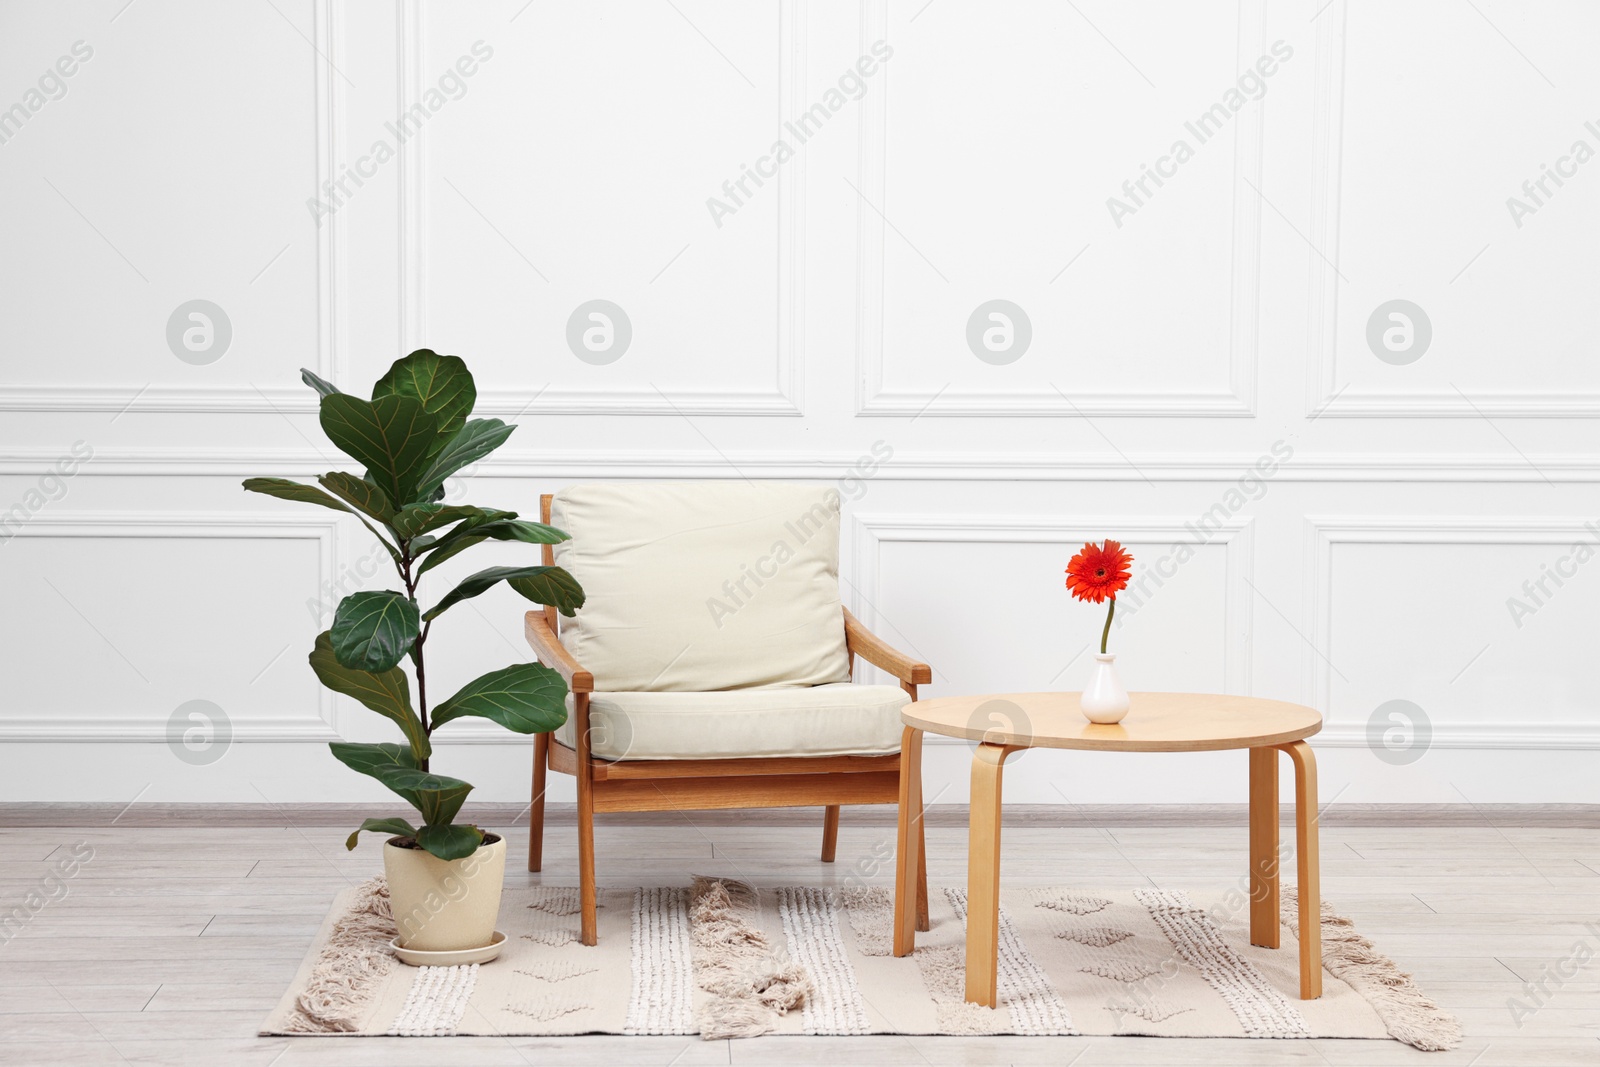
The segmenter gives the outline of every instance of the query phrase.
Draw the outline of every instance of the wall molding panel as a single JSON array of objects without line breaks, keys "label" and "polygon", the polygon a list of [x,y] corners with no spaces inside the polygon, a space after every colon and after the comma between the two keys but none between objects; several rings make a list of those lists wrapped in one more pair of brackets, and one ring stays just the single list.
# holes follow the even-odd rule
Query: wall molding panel
[{"label": "wall molding panel", "polygon": [[[664,389],[632,379],[615,386],[582,388],[549,384],[533,390],[481,390],[476,411],[486,415],[697,415],[791,417],[803,416],[806,207],[804,152],[780,169],[777,178],[777,251],[778,297],[773,386],[769,389],[701,387]],[[428,174],[428,132],[425,126],[410,146],[403,146],[399,225],[402,334],[407,351],[428,345],[428,229],[430,225]],[[774,130],[799,109],[807,91],[807,0],[781,0],[777,41],[779,101]],[[403,0],[398,93],[400,101],[417,99],[429,36],[429,19],[420,0]]]},{"label": "wall molding panel", "polygon": [[1410,419],[1504,417],[1517,418],[1600,418],[1600,392],[1566,389],[1488,390],[1469,388],[1376,391],[1358,389],[1339,383],[1337,360],[1340,285],[1347,283],[1340,271],[1344,127],[1344,117],[1348,70],[1346,51],[1349,0],[1334,0],[1318,20],[1316,88],[1313,119],[1312,208],[1309,257],[1312,282],[1308,321],[1310,326],[1307,412],[1310,417]]},{"label": "wall molding panel", "polygon": [[[1255,379],[1259,352],[1260,206],[1251,186],[1260,187],[1263,161],[1260,108],[1245,108],[1236,118],[1232,218],[1229,363],[1226,384],[1209,390],[1145,388],[1126,390],[1095,390],[1070,397],[1057,389],[979,390],[951,386],[920,388],[897,387],[887,384],[884,346],[885,252],[887,160],[888,92],[876,92],[862,100],[860,130],[857,215],[856,306],[857,415],[905,417],[935,416],[1008,418],[1017,416],[1252,417],[1256,414]],[[1240,0],[1237,9],[1237,48],[1241,58],[1259,54],[1267,33],[1265,0]],[[871,42],[889,38],[888,0],[862,0],[860,40],[863,53]]]},{"label": "wall molding panel", "polygon": [[[1500,545],[1546,545],[1565,548],[1579,541],[1594,542],[1596,534],[1579,518],[1499,518],[1385,515],[1381,516],[1307,516],[1307,587],[1311,592],[1306,658],[1314,706],[1326,718],[1332,710],[1333,667],[1328,658],[1333,630],[1333,546],[1342,544],[1495,546]],[[1453,723],[1434,718],[1431,745],[1440,748],[1525,750],[1600,749],[1600,719],[1577,723],[1551,721],[1518,716],[1477,723]],[[1317,742],[1332,747],[1356,748],[1368,745],[1365,730],[1357,724],[1341,722],[1325,726]]]},{"label": "wall molding panel", "polygon": [[[308,540],[315,543],[318,554],[316,584],[319,589],[336,574],[339,548],[339,519],[332,514],[265,514],[257,512],[178,512],[110,511],[98,512],[61,510],[43,513],[14,528],[15,539],[139,539]],[[70,716],[44,710],[0,718],[0,741],[108,743],[113,742],[166,742],[170,709],[155,716],[137,717],[104,715]],[[322,742],[342,740],[336,728],[336,694],[318,686],[315,714],[231,715],[232,740],[240,742]],[[214,625],[227,626],[229,621],[221,618]]]},{"label": "wall molding panel", "polygon": [[[315,394],[304,388],[231,384],[223,386],[152,385],[131,389],[92,383],[63,382],[44,385],[0,384],[0,411],[31,412],[128,412],[204,414],[317,411]],[[337,179],[345,108],[345,88],[334,57],[344,58],[344,5],[334,0],[313,0],[312,50],[316,101],[313,132],[316,149],[316,167],[310,183],[319,196],[323,184]],[[317,256],[316,321],[317,348],[314,357],[299,364],[311,363],[323,378],[338,380],[347,331],[344,305],[345,212],[336,212],[316,228]]]}]

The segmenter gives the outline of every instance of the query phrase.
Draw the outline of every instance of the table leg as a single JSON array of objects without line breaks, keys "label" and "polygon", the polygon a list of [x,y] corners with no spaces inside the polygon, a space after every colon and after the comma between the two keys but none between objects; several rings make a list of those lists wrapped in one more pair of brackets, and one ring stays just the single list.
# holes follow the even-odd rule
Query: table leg
[{"label": "table leg", "polygon": [[897,837],[893,953],[898,958],[913,952],[919,909],[919,885],[924,862],[923,858],[921,765],[922,731],[908,726],[903,729],[900,762],[899,808]]},{"label": "table leg", "polygon": [[975,749],[971,775],[967,909],[965,1000],[994,1008],[997,1004],[997,984],[1001,807],[1002,778],[1004,761],[1016,748],[984,742]]},{"label": "table leg", "polygon": [[1269,747],[1249,749],[1249,858],[1250,940],[1253,945],[1275,949],[1280,946],[1280,907],[1279,806],[1278,749]]},{"label": "table leg", "polygon": [[916,929],[920,932],[928,932],[931,927],[928,892],[927,869],[926,821],[919,781],[917,818],[918,853],[916,908]]},{"label": "table leg", "polygon": [[1301,999],[1315,999],[1322,996],[1321,913],[1319,853],[1319,823],[1316,763],[1313,752],[1305,742],[1297,741],[1281,747],[1290,757],[1296,772],[1296,812]]}]

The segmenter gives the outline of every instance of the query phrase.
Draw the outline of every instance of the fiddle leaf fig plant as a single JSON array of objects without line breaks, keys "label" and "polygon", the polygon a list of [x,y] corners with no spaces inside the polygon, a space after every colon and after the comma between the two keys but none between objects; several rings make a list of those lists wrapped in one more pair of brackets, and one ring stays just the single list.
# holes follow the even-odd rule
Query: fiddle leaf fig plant
[{"label": "fiddle leaf fig plant", "polygon": [[[431,772],[433,730],[454,719],[476,715],[523,734],[551,732],[565,722],[566,683],[556,671],[536,663],[517,663],[474,679],[429,712],[425,648],[433,621],[450,607],[504,582],[529,600],[571,616],[584,602],[583,590],[566,570],[548,565],[494,566],[472,573],[425,610],[418,600],[419,579],[438,564],[489,539],[539,545],[566,541],[567,535],[551,526],[518,518],[517,512],[443,502],[445,480],[500,446],[515,428],[495,419],[472,419],[476,386],[463,360],[423,348],[395,362],[365,400],[346,393],[307,370],[301,379],[319,394],[320,425],[333,444],[364,467],[364,473],[328,472],[311,485],[280,478],[250,478],[242,483],[246,490],[353,514],[389,552],[401,588],[356,592],[340,601],[329,629],[318,635],[308,661],[320,682],[393,722],[405,743],[331,743],[332,755],[349,768],[378,780],[418,811],[421,826],[396,818],[368,818],[346,841],[353,850],[362,831],[397,835],[445,861],[470,856],[484,840],[479,827],[454,822],[472,786],[464,781]],[[415,678],[415,701],[404,664],[408,659]]]}]

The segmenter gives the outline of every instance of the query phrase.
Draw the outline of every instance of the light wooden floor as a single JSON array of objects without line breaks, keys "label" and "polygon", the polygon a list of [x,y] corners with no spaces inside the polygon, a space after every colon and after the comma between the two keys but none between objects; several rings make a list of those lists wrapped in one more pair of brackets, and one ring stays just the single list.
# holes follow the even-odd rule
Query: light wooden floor
[{"label": "light wooden floor", "polygon": [[[65,853],[82,842],[94,849],[93,859],[0,950],[0,1063],[256,1065],[555,1064],[1078,1064],[1438,1064],[1479,1065],[1600,1064],[1600,830],[1497,825],[1324,826],[1324,894],[1464,1022],[1468,1041],[1453,1054],[1423,1054],[1394,1042],[1320,1040],[1297,1042],[1082,1038],[779,1038],[710,1042],[682,1038],[340,1039],[257,1038],[255,1030],[288,983],[336,889],[378,872],[376,840],[351,855],[342,846],[348,828],[295,819],[251,827],[128,826],[0,828],[0,917],[18,905]],[[865,824],[846,809],[836,865],[820,864],[821,812],[807,826],[755,820],[734,824],[691,814],[651,825],[599,824],[596,856],[602,885],[677,884],[692,873],[732,875],[765,884],[838,882],[859,866],[869,881],[889,884],[893,860],[873,863],[893,846],[892,826]],[[1124,816],[1107,828],[1084,827],[1081,813],[1070,827],[1050,827],[1035,817],[1005,831],[1003,869],[1005,883],[1183,887],[1214,900],[1245,872],[1245,826],[1140,827]],[[544,875],[525,874],[525,833],[512,831],[508,881],[575,885],[575,851],[570,824],[549,827]],[[1506,1002],[1571,955],[1581,942],[1594,957],[1518,1027]],[[953,824],[929,828],[930,879],[939,886],[964,883],[965,832]]]}]

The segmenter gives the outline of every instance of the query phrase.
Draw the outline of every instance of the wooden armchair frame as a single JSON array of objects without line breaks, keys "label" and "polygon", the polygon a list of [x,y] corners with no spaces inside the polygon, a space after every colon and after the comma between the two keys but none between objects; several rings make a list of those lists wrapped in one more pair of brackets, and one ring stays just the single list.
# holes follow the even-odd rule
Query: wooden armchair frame
[{"label": "wooden armchair frame", "polygon": [[[901,753],[877,756],[759,757],[694,760],[603,760],[590,755],[589,701],[595,679],[560,643],[556,608],[548,607],[525,615],[525,635],[540,662],[562,674],[573,696],[574,749],[547,733],[534,736],[528,870],[541,870],[547,768],[576,776],[582,943],[597,944],[597,915],[593,827],[595,813],[816,806],[825,807],[821,859],[834,862],[841,804],[897,804],[898,808],[896,903],[913,891],[902,872],[914,866],[917,929],[929,929],[921,784],[921,730],[903,729]],[[871,633],[846,608],[844,622],[852,677],[856,655],[893,675],[914,701],[918,685],[931,683],[931,667],[911,660]],[[542,495],[541,518],[549,524],[552,496]],[[544,564],[553,565],[553,548],[544,545]]]}]

